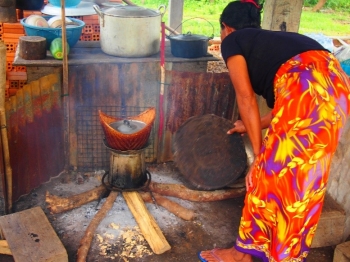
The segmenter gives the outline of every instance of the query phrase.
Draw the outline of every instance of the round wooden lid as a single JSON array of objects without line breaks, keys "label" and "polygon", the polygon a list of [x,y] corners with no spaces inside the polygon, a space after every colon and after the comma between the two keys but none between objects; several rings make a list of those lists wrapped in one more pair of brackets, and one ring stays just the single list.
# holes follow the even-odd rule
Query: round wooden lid
[{"label": "round wooden lid", "polygon": [[233,126],[230,120],[210,114],[209,115],[197,116],[189,118],[176,132],[173,145],[174,153],[174,160],[179,170],[186,180],[197,190],[213,190],[222,188],[231,184],[242,175],[246,168],[247,164],[247,156],[244,143],[240,134],[236,133],[228,136],[227,131]]}]

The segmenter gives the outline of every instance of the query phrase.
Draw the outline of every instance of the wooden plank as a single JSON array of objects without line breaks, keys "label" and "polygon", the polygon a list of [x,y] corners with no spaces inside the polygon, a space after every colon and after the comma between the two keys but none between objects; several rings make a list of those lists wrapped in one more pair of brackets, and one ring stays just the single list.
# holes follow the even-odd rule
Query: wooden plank
[{"label": "wooden plank", "polygon": [[140,228],[141,232],[155,254],[161,254],[171,249],[170,245],[165,238],[163,234],[152,215],[149,212],[139,193],[135,191],[133,192],[123,192],[123,195],[126,201],[128,206]]},{"label": "wooden plank", "polygon": [[12,253],[10,249],[6,240],[0,240],[0,254],[11,255],[12,255]]},{"label": "wooden plank", "polygon": [[19,212],[0,217],[0,227],[3,235],[7,241],[9,247],[16,262],[68,262],[68,255],[63,245],[53,229],[42,209],[39,206]]},{"label": "wooden plank", "polygon": [[333,262],[349,262],[350,260],[350,241],[339,244],[339,245],[336,246],[334,253]]}]

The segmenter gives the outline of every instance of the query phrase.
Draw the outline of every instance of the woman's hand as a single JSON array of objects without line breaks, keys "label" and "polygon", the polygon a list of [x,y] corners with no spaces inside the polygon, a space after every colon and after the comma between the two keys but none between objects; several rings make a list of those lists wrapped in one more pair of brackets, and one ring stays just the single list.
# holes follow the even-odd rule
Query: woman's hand
[{"label": "woman's hand", "polygon": [[238,120],[234,123],[234,127],[231,129],[227,131],[227,134],[239,133],[243,136],[246,132],[246,128],[244,124],[241,120]]},{"label": "woman's hand", "polygon": [[256,164],[257,158],[255,157],[253,162],[250,167],[248,172],[245,178],[246,189],[248,192],[250,188],[253,187],[252,175],[252,171],[254,168]]}]

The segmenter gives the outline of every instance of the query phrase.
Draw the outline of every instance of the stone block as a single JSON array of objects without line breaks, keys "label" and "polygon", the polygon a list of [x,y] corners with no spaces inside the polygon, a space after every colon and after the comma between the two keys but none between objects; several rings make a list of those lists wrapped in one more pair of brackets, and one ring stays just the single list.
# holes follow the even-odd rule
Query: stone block
[{"label": "stone block", "polygon": [[345,225],[346,214],[342,207],[327,194],[326,195],[325,200],[322,212],[311,247],[314,248],[330,246],[335,246],[339,244],[343,241],[343,236]]}]

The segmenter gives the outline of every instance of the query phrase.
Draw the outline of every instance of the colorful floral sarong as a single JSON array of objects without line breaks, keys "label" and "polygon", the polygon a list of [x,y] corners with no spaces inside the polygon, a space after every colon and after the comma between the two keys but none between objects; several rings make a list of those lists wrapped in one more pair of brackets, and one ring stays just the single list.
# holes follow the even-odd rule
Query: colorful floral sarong
[{"label": "colorful floral sarong", "polygon": [[350,86],[349,79],[342,70],[338,62],[332,54],[322,51],[309,51],[296,56],[285,63],[278,71],[274,81],[275,105],[272,111],[273,118],[264,139],[262,148],[253,172],[253,187],[247,193],[236,244],[236,249],[260,258],[264,261],[304,261],[310,248],[322,208],[332,156],[336,149],[343,127],[350,112]]}]

